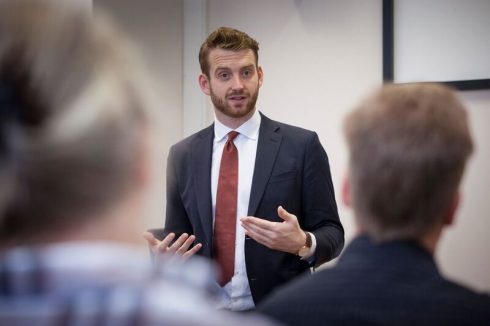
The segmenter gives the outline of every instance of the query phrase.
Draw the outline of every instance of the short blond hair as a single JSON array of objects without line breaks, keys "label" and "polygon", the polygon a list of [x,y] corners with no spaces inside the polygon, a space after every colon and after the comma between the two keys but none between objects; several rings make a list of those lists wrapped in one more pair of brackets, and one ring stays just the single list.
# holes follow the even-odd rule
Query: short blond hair
[{"label": "short blond hair", "polygon": [[435,84],[406,84],[404,85],[387,85],[363,102],[346,118],[344,129],[350,152],[350,183],[352,204],[357,218],[363,229],[376,240],[383,240],[417,238],[425,234],[439,222],[457,192],[466,162],[473,150],[473,144],[465,108],[454,92],[446,86]]}]

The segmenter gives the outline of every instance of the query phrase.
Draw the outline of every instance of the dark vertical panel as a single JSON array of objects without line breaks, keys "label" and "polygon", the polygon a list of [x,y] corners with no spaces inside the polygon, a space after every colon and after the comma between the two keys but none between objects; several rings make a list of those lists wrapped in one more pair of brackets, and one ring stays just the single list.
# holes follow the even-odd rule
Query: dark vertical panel
[{"label": "dark vertical panel", "polygon": [[382,5],[382,29],[383,37],[382,35],[383,53],[383,82],[389,82],[393,81],[394,77],[394,0],[383,0]]}]

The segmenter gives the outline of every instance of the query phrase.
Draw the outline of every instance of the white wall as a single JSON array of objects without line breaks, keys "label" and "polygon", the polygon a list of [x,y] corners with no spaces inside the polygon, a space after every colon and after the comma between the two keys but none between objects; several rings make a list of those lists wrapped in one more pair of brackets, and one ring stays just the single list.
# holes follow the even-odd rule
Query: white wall
[{"label": "white wall", "polygon": [[447,275],[468,285],[490,293],[490,256],[489,252],[490,244],[490,175],[489,171],[490,163],[490,90],[472,91],[460,92],[461,97],[467,106],[470,116],[473,135],[476,145],[476,151],[468,165],[462,187],[463,200],[455,225],[446,232],[438,253],[438,260],[442,269]]},{"label": "white wall", "polygon": [[182,71],[183,54],[182,49],[182,4],[180,0],[144,0],[140,1],[128,0],[94,0],[94,10],[104,9],[107,14],[113,17],[136,44],[146,61],[155,80],[156,91],[161,103],[162,126],[158,136],[158,151],[154,160],[156,167],[156,175],[152,183],[153,195],[148,206],[148,211],[145,217],[148,227],[160,227],[164,224],[165,201],[165,174],[167,153],[171,145],[180,140],[183,134],[182,105],[182,82],[183,78]]}]

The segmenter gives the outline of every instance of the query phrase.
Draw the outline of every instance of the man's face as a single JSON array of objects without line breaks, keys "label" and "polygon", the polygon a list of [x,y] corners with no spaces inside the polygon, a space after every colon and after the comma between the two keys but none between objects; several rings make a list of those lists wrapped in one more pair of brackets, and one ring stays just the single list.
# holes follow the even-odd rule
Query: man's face
[{"label": "man's face", "polygon": [[203,92],[210,96],[216,110],[230,118],[241,118],[247,116],[254,110],[262,80],[262,72],[261,68],[256,66],[255,57],[253,51],[249,49],[245,50],[235,51],[219,49],[214,49],[210,51],[208,58],[210,70],[209,77],[201,74],[200,83]]}]

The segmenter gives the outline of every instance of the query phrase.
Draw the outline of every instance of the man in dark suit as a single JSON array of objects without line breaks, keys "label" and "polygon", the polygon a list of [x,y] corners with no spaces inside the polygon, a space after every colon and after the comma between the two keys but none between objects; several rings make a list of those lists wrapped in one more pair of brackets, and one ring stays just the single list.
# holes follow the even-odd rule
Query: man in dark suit
[{"label": "man in dark suit", "polygon": [[336,267],[316,273],[312,277],[299,279],[274,293],[262,303],[258,310],[290,325],[356,325],[360,324],[409,325],[486,325],[490,322],[490,296],[476,293],[444,278],[439,272],[433,256],[443,228],[452,223],[459,200],[458,188],[468,158],[473,149],[465,108],[453,92],[443,85],[387,85],[362,104],[346,120],[345,130],[350,152],[349,173],[343,188],[343,202],[352,206],[359,234],[345,250]]},{"label": "man in dark suit", "polygon": [[223,307],[234,310],[249,310],[272,290],[313,267],[335,258],[343,248],[344,232],[338,215],[327,155],[314,132],[273,121],[257,111],[255,105],[263,76],[262,68],[258,66],[258,43],[245,33],[231,28],[220,28],[210,34],[202,46],[199,55],[202,72],[198,81],[203,92],[211,97],[215,110],[215,123],[173,146],[169,154],[167,170],[167,205],[165,231],[170,233],[161,242],[148,234],[147,238],[154,251],[175,252],[188,257],[197,252],[216,261],[221,270],[220,283]]}]

